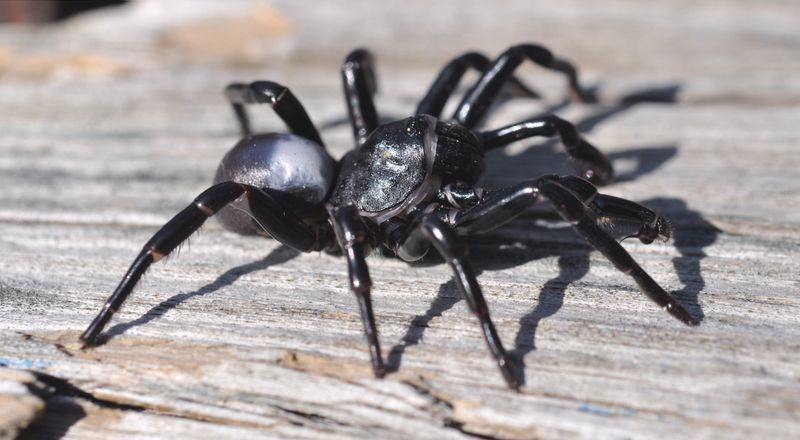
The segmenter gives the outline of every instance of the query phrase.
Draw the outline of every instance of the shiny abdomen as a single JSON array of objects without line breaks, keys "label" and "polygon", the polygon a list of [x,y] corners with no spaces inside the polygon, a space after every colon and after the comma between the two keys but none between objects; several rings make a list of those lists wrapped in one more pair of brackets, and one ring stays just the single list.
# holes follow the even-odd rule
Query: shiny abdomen
[{"label": "shiny abdomen", "polygon": [[[269,188],[284,191],[313,203],[319,203],[323,201],[333,181],[335,170],[334,161],[320,145],[303,137],[292,134],[265,134],[246,137],[236,144],[225,156],[220,164],[213,182],[233,181],[261,188]],[[216,217],[226,229],[243,234],[258,234],[263,231],[252,221],[246,202],[235,202],[219,211]]]}]

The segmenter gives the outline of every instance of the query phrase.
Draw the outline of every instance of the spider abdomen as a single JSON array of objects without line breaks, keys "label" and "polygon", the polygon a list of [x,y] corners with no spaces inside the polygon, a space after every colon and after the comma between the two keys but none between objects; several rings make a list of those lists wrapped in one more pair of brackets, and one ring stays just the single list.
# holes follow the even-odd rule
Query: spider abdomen
[{"label": "spider abdomen", "polygon": [[[222,159],[213,182],[232,181],[257,187],[281,190],[312,203],[322,203],[330,188],[335,174],[334,161],[322,146],[304,137],[292,134],[260,134],[246,137],[236,144]],[[216,214],[220,222],[226,229],[243,234],[256,234],[262,231],[253,221],[247,210],[247,203],[229,205]]]}]

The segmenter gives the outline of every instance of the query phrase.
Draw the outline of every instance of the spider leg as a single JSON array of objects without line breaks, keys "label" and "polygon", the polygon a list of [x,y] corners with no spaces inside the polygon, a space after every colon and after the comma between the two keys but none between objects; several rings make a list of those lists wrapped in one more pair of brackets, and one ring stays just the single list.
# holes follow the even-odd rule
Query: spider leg
[{"label": "spider leg", "polygon": [[[486,71],[490,61],[485,55],[477,52],[467,52],[452,60],[444,66],[430,87],[426,95],[420,102],[415,114],[428,114],[438,118],[448,100],[468,68],[473,68],[482,73]],[[527,86],[515,77],[511,77],[510,82],[518,94],[534,98],[540,98],[539,94]]]},{"label": "spider leg", "polygon": [[548,178],[539,184],[540,191],[552,202],[556,210],[561,217],[572,224],[573,229],[614,264],[617,269],[633,278],[640,288],[650,299],[663,308],[671,315],[688,325],[698,325],[699,321],[690,315],[687,310],[649,276],[617,241],[600,227],[593,218],[586,213],[586,208],[575,195],[558,183],[557,179]]},{"label": "spider leg", "polygon": [[[539,201],[539,191],[536,181],[531,182],[523,182],[503,189],[487,191],[477,189],[464,193],[472,199],[481,193],[478,204],[473,200],[469,200],[470,209],[458,215],[454,223],[460,235],[484,233],[499,227],[520,215],[528,208]],[[607,211],[600,207],[607,205],[603,200],[613,197],[599,194],[595,186],[583,179],[572,176],[545,176],[559,179],[560,183],[581,201],[592,206],[597,211],[596,215],[629,221],[640,220],[648,223],[654,219],[644,215],[645,210],[655,216],[653,212],[646,208],[633,202],[624,199],[612,198],[626,203],[619,203],[615,210]],[[600,199],[600,206],[594,203]]]},{"label": "spider leg", "polygon": [[374,71],[374,59],[371,53],[364,49],[356,49],[347,56],[342,67],[342,75],[345,97],[355,138],[357,145],[362,145],[368,136],[379,124],[378,116],[374,105],[373,96],[377,89],[376,77]]},{"label": "spider leg", "polygon": [[485,340],[504,378],[509,386],[514,389],[518,389],[520,385],[519,373],[503,347],[499,336],[491,319],[487,304],[472,268],[466,257],[466,251],[452,227],[440,219],[434,214],[430,214],[423,217],[411,227],[406,238],[399,245],[398,253],[403,253],[404,248],[413,249],[407,253],[413,254],[416,249],[424,248],[430,242],[450,266],[454,272],[457,283],[464,296],[471,311],[478,317]]},{"label": "spider leg", "polygon": [[479,203],[459,216],[455,222],[456,229],[460,235],[478,234],[493,230],[512,220],[523,213],[526,209],[534,205],[539,199],[539,192],[536,182],[525,182],[497,190],[489,191],[484,195]]},{"label": "spider leg", "polygon": [[257,81],[249,84],[235,83],[226,86],[225,94],[232,107],[240,126],[243,137],[252,134],[249,118],[244,105],[251,104],[270,104],[275,112],[293,133],[313,141],[324,147],[324,144],[318,132],[301,103],[288,88],[277,83],[269,81]]},{"label": "spider leg", "polygon": [[454,117],[456,121],[470,128],[475,127],[497,95],[505,81],[511,76],[513,72],[526,58],[546,68],[562,72],[567,76],[571,95],[580,102],[591,102],[591,97],[581,87],[576,69],[568,62],[555,57],[550,51],[543,47],[531,44],[521,44],[510,48],[501,54],[485,71],[481,78],[466,95],[458,107]]},{"label": "spider leg", "polygon": [[355,294],[358,301],[365,334],[370,350],[370,355],[374,373],[376,377],[383,377],[386,371],[381,352],[377,328],[373,311],[371,299],[371,291],[372,283],[365,259],[368,251],[368,245],[369,232],[354,206],[346,206],[344,207],[330,207],[329,211],[336,236],[344,255],[347,259],[351,290]]},{"label": "spider leg", "polygon": [[668,219],[643,206],[628,200],[603,194],[598,194],[589,205],[597,214],[596,223],[605,226],[604,230],[616,238],[624,238],[635,237],[645,244],[649,244],[656,240],[667,241],[672,237],[672,225]]},{"label": "spider leg", "polygon": [[97,316],[80,337],[85,346],[95,345],[99,334],[128,297],[141,277],[151,265],[169,254],[197,230],[201,227],[205,220],[242,195],[246,195],[251,213],[258,223],[280,242],[298,250],[307,251],[321,247],[325,243],[318,243],[318,236],[303,221],[291,211],[291,207],[277,201],[267,192],[252,186],[231,182],[222,182],[211,187],[199,195],[193,202],[164,225],[145,245],[130,267],[120,283]]},{"label": "spider leg", "polygon": [[613,168],[607,157],[599,150],[587,141],[582,138],[573,124],[554,115],[550,115],[531,119],[494,130],[486,131],[481,133],[485,150],[500,147],[521,139],[536,136],[543,136],[550,137],[558,135],[566,148],[567,154],[581,165],[581,176],[597,184],[604,184],[610,181],[613,176]]},{"label": "spider leg", "polygon": [[487,231],[516,217],[538,200],[540,194],[551,201],[558,214],[565,220],[569,222],[575,231],[613,263],[618,270],[632,277],[644,294],[674,317],[689,325],[698,325],[699,321],[690,315],[686,309],[647,274],[621,245],[598,224],[598,219],[607,216],[630,220],[639,219],[642,223],[638,236],[647,243],[653,228],[658,229],[663,219],[642,206],[626,200],[600,194],[591,195],[583,184],[577,184],[577,178],[562,178],[552,175],[546,175],[537,179],[487,194],[481,202],[458,218],[455,223],[459,233],[471,233]]},{"label": "spider leg", "polygon": [[573,176],[563,176],[558,178],[559,184],[569,191],[588,207],[587,214],[609,234],[616,238],[627,238],[636,237],[645,244],[649,244],[656,240],[667,241],[672,237],[672,226],[669,220],[646,207],[629,200],[608,195],[598,193],[597,188],[586,180]]}]

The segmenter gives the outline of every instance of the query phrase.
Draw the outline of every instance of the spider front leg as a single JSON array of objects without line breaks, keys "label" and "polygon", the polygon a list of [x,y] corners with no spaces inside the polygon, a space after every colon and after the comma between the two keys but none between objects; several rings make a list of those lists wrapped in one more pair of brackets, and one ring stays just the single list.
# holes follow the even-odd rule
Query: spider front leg
[{"label": "spider front leg", "polygon": [[377,112],[374,105],[373,96],[377,89],[377,83],[374,71],[374,59],[370,52],[364,49],[357,49],[350,53],[346,58],[342,68],[342,76],[344,92],[356,143],[356,145],[362,145],[368,136],[379,124]]},{"label": "spider front leg", "polygon": [[291,207],[277,201],[270,191],[277,195],[282,192],[273,190],[262,190],[258,188],[233,182],[223,182],[215,185],[200,194],[191,204],[165,224],[144,246],[116,289],[106,302],[103,308],[81,336],[84,346],[96,345],[98,336],[132,291],[141,277],[151,265],[169,254],[203,225],[206,219],[244,194],[246,195],[251,213],[256,221],[280,242],[298,250],[305,252],[324,247],[319,236],[291,211]]},{"label": "spider front leg", "polygon": [[498,94],[502,86],[511,76],[513,72],[525,59],[529,59],[535,63],[552,70],[560,71],[567,76],[571,95],[580,102],[590,102],[591,98],[588,93],[584,91],[579,82],[577,71],[569,62],[556,58],[550,51],[543,47],[531,44],[521,44],[510,48],[504,52],[490,65],[477,83],[466,95],[458,107],[454,116],[456,121],[469,128],[474,128],[482,118],[487,110]]},{"label": "spider front leg", "polygon": [[601,185],[609,182],[613,177],[613,168],[607,157],[598,149],[581,137],[575,126],[571,123],[554,115],[539,117],[490,131],[480,132],[485,150],[500,147],[521,139],[537,136],[543,136],[550,137],[558,135],[566,148],[567,154],[581,165],[581,176],[596,184]]},{"label": "spider front leg", "polygon": [[[571,224],[574,230],[612,262],[617,269],[633,278],[644,294],[674,317],[688,325],[698,325],[699,321],[690,315],[686,309],[647,274],[621,245],[598,224],[604,218],[642,222],[636,235],[644,242],[652,241],[653,235],[658,236],[658,231],[663,231],[666,221],[646,208],[629,201],[599,194],[593,195],[587,182],[579,183],[577,178],[565,178],[549,175],[505,189],[491,192],[477,205],[455,220],[458,233],[476,233],[488,231],[512,219],[537,202],[540,194],[549,199],[560,216]],[[603,210],[604,205],[608,211]]]},{"label": "spider front leg", "polygon": [[[488,58],[479,52],[468,52],[454,59],[444,66],[430,87],[426,95],[420,102],[415,114],[428,114],[438,118],[448,100],[468,68],[473,68],[482,73],[485,72],[490,62]],[[539,99],[539,94],[528,87],[515,77],[511,77],[510,83],[520,95]]]},{"label": "spider front leg", "polygon": [[471,265],[466,257],[466,251],[452,227],[443,221],[434,213],[425,215],[411,226],[405,238],[401,240],[397,249],[397,255],[425,255],[419,251],[426,248],[427,243],[432,244],[453,270],[458,285],[465,298],[470,309],[479,319],[484,338],[503,376],[509,387],[517,390],[520,386],[520,377],[515,365],[506,352],[490,316],[489,309]]},{"label": "spider front leg", "polygon": [[347,260],[351,291],[355,294],[358,301],[365,335],[370,348],[371,360],[375,376],[379,378],[384,377],[386,370],[382,357],[376,324],[371,301],[371,290],[372,284],[365,258],[367,254],[369,243],[369,231],[354,206],[336,207],[329,206],[329,214],[338,242]]},{"label": "spider front leg", "polygon": [[251,135],[250,121],[245,106],[249,104],[270,104],[275,112],[293,133],[315,142],[324,147],[324,144],[318,132],[301,103],[288,88],[277,83],[269,81],[258,81],[248,84],[234,83],[227,86],[225,90],[226,97],[230,103],[240,125],[241,132],[244,137]]}]

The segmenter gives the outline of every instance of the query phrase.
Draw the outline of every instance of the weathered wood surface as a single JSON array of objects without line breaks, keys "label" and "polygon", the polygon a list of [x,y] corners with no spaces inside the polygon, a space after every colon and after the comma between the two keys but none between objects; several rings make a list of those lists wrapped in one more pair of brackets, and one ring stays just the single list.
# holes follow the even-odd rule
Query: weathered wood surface
[{"label": "weathered wood surface", "polygon": [[[404,1],[379,10],[363,4],[367,27],[339,12],[341,28],[325,22],[328,5],[237,3],[232,16],[147,26],[146,14],[116,11],[104,21],[88,19],[52,29],[0,29],[0,61],[0,353],[0,366],[33,371],[32,375],[0,369],[0,437],[9,437],[39,416],[23,437],[113,438],[140,437],[464,438],[478,435],[503,438],[613,437],[796,438],[800,435],[800,284],[797,276],[800,238],[800,77],[800,18],[793,2],[674,2],[658,5],[616,0],[597,10],[566,1],[538,11],[513,1],[503,10]],[[610,154],[621,178],[603,191],[645,203],[675,220],[675,242],[665,245],[624,244],[648,271],[704,318],[701,327],[686,328],[653,305],[629,280],[561,223],[526,215],[502,229],[471,241],[470,250],[504,344],[523,359],[526,384],[518,394],[507,389],[489,356],[475,320],[461,300],[446,266],[433,260],[413,265],[375,255],[369,259],[382,344],[394,372],[383,380],[372,379],[355,302],[346,285],[346,265],[334,255],[296,253],[273,242],[227,234],[213,221],[176,257],[155,266],[109,328],[106,345],[82,352],[76,341],[143,244],[157,228],[207,186],[221,155],[236,139],[235,125],[218,91],[230,80],[273,79],[290,85],[309,110],[334,154],[340,157],[352,144],[339,89],[338,64],[348,48],[365,43],[377,51],[381,84],[378,106],[387,118],[406,116],[445,59],[471,47],[493,53],[518,40],[543,42],[580,65],[602,101],[592,105],[559,105],[562,79],[525,66],[520,74],[549,96],[545,102],[512,100],[499,107],[486,124],[492,127],[552,110],[576,122],[588,138]],[[486,186],[498,186],[547,172],[571,172],[558,143],[531,139],[489,156]],[[220,21],[252,37],[250,52],[221,30]],[[265,108],[257,122],[266,128],[281,128]],[[193,40],[204,28],[214,30],[214,40]],[[666,102],[626,102],[632,94]],[[248,67],[256,56],[271,62]]]}]

